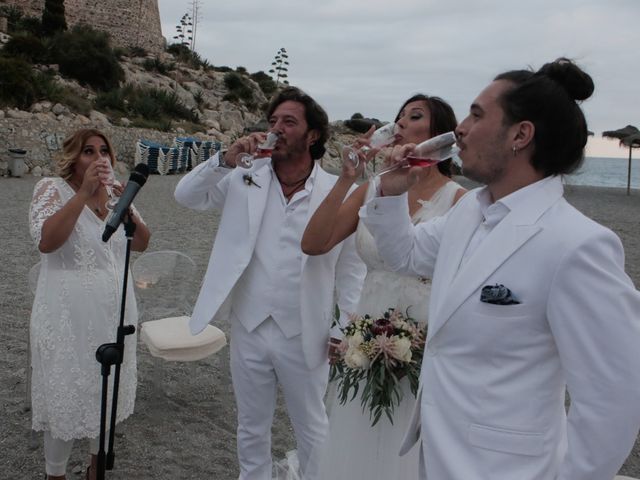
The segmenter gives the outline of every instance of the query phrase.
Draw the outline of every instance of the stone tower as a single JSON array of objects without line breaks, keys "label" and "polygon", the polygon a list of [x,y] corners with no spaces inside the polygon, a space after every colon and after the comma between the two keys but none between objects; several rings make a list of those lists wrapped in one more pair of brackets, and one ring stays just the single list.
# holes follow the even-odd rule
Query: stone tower
[{"label": "stone tower", "polygon": [[[163,50],[164,44],[161,28],[159,9],[157,0],[64,0],[66,22],[69,27],[82,23],[89,25],[96,29],[110,33],[113,46],[126,47],[142,47],[148,52],[157,54]],[[23,10],[26,15],[41,17],[44,6],[44,0],[0,0],[0,4],[13,5]]]}]

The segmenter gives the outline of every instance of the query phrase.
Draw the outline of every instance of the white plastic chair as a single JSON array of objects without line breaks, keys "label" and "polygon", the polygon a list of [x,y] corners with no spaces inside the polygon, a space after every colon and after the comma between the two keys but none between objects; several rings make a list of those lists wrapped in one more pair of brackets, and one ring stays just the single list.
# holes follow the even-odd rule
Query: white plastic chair
[{"label": "white plastic chair", "polygon": [[[193,292],[196,266],[192,259],[183,253],[168,250],[144,253],[132,265],[132,275],[134,280],[142,322],[139,329],[141,341],[146,345],[151,355],[165,361],[194,362],[205,358],[217,352],[227,344],[225,334],[217,327],[209,325],[198,335],[191,335],[188,325],[190,318],[189,294]],[[162,362],[157,360],[154,382],[157,389],[162,383]]]}]

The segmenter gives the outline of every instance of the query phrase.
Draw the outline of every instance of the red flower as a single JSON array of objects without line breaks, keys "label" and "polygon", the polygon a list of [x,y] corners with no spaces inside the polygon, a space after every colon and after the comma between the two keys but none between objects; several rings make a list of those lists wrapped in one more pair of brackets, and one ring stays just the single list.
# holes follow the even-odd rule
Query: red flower
[{"label": "red flower", "polygon": [[391,321],[385,318],[380,318],[375,320],[371,328],[372,331],[376,336],[381,335],[389,336],[393,335],[395,331],[395,327],[391,323]]}]

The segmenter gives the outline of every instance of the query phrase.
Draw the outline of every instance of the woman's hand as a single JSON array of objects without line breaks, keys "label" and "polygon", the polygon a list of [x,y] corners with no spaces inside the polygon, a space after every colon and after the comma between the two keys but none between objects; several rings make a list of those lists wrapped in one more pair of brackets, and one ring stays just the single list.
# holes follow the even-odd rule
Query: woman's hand
[{"label": "woman's hand", "polygon": [[385,160],[385,167],[390,169],[380,175],[380,182],[381,193],[383,196],[394,195],[399,195],[405,192],[414,184],[419,180],[419,175],[421,167],[409,167],[406,163],[406,157],[415,151],[416,144],[406,144],[393,147],[389,152]]},{"label": "woman's hand", "polygon": [[86,169],[80,186],[77,193],[86,199],[92,197],[97,190],[102,184],[100,178],[105,173],[105,169],[108,173],[108,167],[104,165],[99,161],[94,161]]}]

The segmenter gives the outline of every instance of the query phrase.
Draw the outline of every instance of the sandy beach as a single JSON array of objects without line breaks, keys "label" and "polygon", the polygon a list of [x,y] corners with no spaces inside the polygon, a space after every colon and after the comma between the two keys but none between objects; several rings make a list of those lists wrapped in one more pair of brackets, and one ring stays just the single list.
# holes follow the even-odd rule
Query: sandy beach
[{"label": "sandy beach", "polygon": [[[231,480],[237,478],[238,472],[235,450],[235,404],[230,384],[227,348],[205,360],[193,363],[164,363],[163,392],[159,396],[152,383],[155,358],[151,357],[143,344],[138,344],[138,391],[135,414],[117,428],[115,469],[107,473],[107,479],[202,479]],[[28,328],[32,297],[27,282],[27,272],[40,258],[30,238],[27,219],[32,190],[38,178],[27,176],[23,178],[0,178],[0,244],[2,248],[0,255],[0,394],[0,480],[41,479],[44,471],[41,434],[36,435],[37,445],[29,445],[30,412],[25,406]],[[192,257],[198,266],[198,276],[193,281],[193,298],[197,293],[214,237],[218,216],[210,212],[198,213],[181,207],[173,201],[173,190],[180,176],[151,176],[135,202],[153,233],[149,251],[169,249],[181,251]],[[629,197],[623,189],[567,186],[566,198],[588,216],[612,229],[620,236],[626,250],[626,270],[636,285],[640,285],[640,191],[634,189]],[[294,445],[292,431],[280,398],[273,429],[273,455],[280,459]],[[86,442],[76,442],[69,467],[69,479],[83,479],[87,458]],[[640,444],[636,445],[619,473],[640,478]],[[228,334],[229,324],[217,325]]]}]

